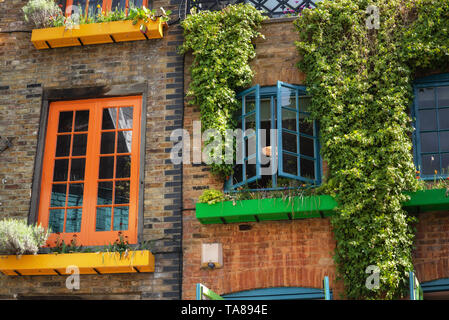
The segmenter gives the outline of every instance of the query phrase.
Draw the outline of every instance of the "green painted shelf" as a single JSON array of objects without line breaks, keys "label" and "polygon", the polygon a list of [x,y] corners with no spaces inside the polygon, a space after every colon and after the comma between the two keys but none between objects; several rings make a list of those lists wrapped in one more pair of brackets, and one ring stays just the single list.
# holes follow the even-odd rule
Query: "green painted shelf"
[{"label": "green painted shelf", "polygon": [[[337,206],[337,202],[333,197],[326,195],[296,197],[290,200],[284,200],[280,198],[235,201],[235,205],[232,201],[226,201],[211,205],[202,203],[196,203],[196,218],[203,224],[217,224],[266,221],[279,220],[287,220],[311,218],[328,217],[335,214],[334,210]],[[410,200],[404,203],[404,208],[411,213],[416,213],[441,210],[449,210],[449,198],[446,189],[435,189],[431,190],[423,190],[412,193],[406,193],[410,196]]]}]

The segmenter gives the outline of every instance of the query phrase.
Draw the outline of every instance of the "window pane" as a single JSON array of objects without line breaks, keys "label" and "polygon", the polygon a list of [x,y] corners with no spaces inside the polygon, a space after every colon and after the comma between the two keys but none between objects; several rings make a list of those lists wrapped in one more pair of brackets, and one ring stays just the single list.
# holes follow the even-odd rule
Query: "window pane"
[{"label": "window pane", "polygon": [[113,182],[99,182],[98,185],[98,191],[97,204],[99,205],[103,205],[112,204],[112,202]]},{"label": "window pane", "polygon": [[119,119],[118,128],[121,129],[132,129],[133,115],[133,107],[123,107],[119,109]]},{"label": "window pane", "polygon": [[422,166],[421,170],[422,174],[427,175],[434,175],[436,170],[438,174],[440,168],[439,155],[422,155]]},{"label": "window pane", "polygon": [[301,158],[300,161],[301,173],[301,177],[312,179],[312,180],[315,179],[315,165],[314,161],[306,159]]},{"label": "window pane", "polygon": [[282,146],[283,150],[288,151],[295,153],[298,153],[298,136],[295,134],[288,133],[286,132],[282,132]]},{"label": "window pane", "polygon": [[298,97],[299,103],[299,107],[301,112],[309,112],[309,110],[311,102],[311,97],[300,96]]},{"label": "window pane", "polygon": [[67,181],[68,171],[68,166],[69,160],[67,159],[62,159],[58,160],[55,160],[54,172],[53,177],[53,181]]},{"label": "window pane", "polygon": [[438,106],[439,108],[444,107],[449,107],[449,86],[445,86],[447,87],[441,87],[437,88],[438,102]]},{"label": "window pane", "polygon": [[63,207],[65,206],[66,196],[66,184],[53,184],[52,186],[52,190],[50,207]]},{"label": "window pane", "polygon": [[449,154],[442,154],[441,157],[441,164],[442,174],[449,174]]},{"label": "window pane", "polygon": [[255,98],[254,99],[255,94],[253,93],[250,94],[244,97],[245,107],[244,114],[250,113],[250,112],[255,110],[256,109],[256,105]]},{"label": "window pane", "polygon": [[87,134],[77,134],[73,136],[73,146],[72,155],[75,156],[79,156],[86,155],[87,141]]},{"label": "window pane", "polygon": [[88,131],[89,114],[89,110],[85,110],[81,111],[76,111],[75,120],[75,132],[86,131]]},{"label": "window pane", "polygon": [[143,0],[129,0],[129,8],[138,7],[142,7],[143,3]]},{"label": "window pane", "polygon": [[298,158],[297,156],[293,156],[285,153],[283,153],[283,171],[286,173],[294,175],[298,175]]},{"label": "window pane", "polygon": [[284,87],[281,87],[281,106],[284,107],[288,107],[293,109],[297,109],[296,102],[296,90]]},{"label": "window pane", "polygon": [[435,108],[435,98],[434,89],[432,88],[423,88],[418,90],[418,106],[420,109],[425,108]]},{"label": "window pane", "polygon": [[118,140],[117,153],[130,153],[131,151],[132,137],[132,131],[119,131],[118,134]]},{"label": "window pane", "polygon": [[129,203],[130,187],[130,181],[116,181],[115,184],[115,192],[114,203],[117,204],[125,204]]},{"label": "window pane", "polygon": [[300,114],[299,125],[299,131],[304,134],[306,134],[312,136],[316,136],[316,134],[314,132],[314,122],[308,117],[303,114]]},{"label": "window pane", "polygon": [[440,152],[449,152],[449,133],[448,131],[444,131],[439,133],[440,145]]},{"label": "window pane", "polygon": [[107,129],[115,129],[116,117],[117,113],[116,108],[106,108],[102,110],[104,111],[103,112],[102,129],[106,130]]},{"label": "window pane", "polygon": [[449,109],[439,109],[438,111],[439,125],[439,129],[442,130],[449,129]]},{"label": "window pane", "polygon": [[117,159],[116,178],[126,178],[130,177],[131,161],[131,156],[118,156]]},{"label": "window pane", "polygon": [[53,209],[55,210],[50,210],[49,217],[49,222],[48,226],[52,233],[63,232],[64,218],[64,213],[65,213],[64,209]]},{"label": "window pane", "polygon": [[255,158],[253,159],[252,159],[245,161],[246,167],[246,179],[249,179],[256,176],[256,166],[255,162],[256,162]]},{"label": "window pane", "polygon": [[243,180],[243,164],[237,164],[234,168],[233,179],[232,183],[235,184],[241,183]]},{"label": "window pane", "polygon": [[69,156],[70,151],[71,135],[59,135],[57,138],[56,154],[55,155],[56,157],[60,157]]},{"label": "window pane", "polygon": [[102,157],[100,158],[99,177],[101,179],[108,179],[113,178],[114,162],[114,157]]},{"label": "window pane", "polygon": [[85,168],[85,159],[83,158],[81,159],[72,159],[71,166],[70,180],[73,181],[77,181],[84,180]]},{"label": "window pane", "polygon": [[59,118],[58,131],[59,132],[71,132],[72,130],[73,111],[70,111],[66,112],[60,112]]},{"label": "window pane", "polygon": [[419,113],[419,118],[420,130],[437,130],[437,126],[436,109],[431,109],[433,110],[420,110]]},{"label": "window pane", "polygon": [[114,231],[121,230],[128,230],[128,225],[129,207],[125,206],[126,207],[114,207],[114,225],[113,227]]},{"label": "window pane", "polygon": [[253,136],[244,139],[245,147],[245,157],[249,157],[255,155],[257,146],[256,140],[257,142],[256,135],[251,135]]},{"label": "window pane", "polygon": [[111,5],[112,11],[119,10],[124,10],[126,6],[126,0],[112,0],[112,7]]},{"label": "window pane", "polygon": [[101,148],[100,153],[103,154],[109,154],[114,153],[115,149],[115,132],[103,132],[101,136]]},{"label": "window pane", "polygon": [[96,231],[110,231],[111,227],[111,215],[112,215],[111,211],[112,211],[111,207],[97,207],[96,218]]},{"label": "window pane", "polygon": [[315,157],[314,148],[314,140],[306,137],[302,137],[301,135],[300,140],[300,152],[303,156],[304,155],[311,157]]},{"label": "window pane", "polygon": [[285,109],[282,109],[282,128],[291,130],[292,131],[298,131],[297,128],[297,112]]},{"label": "window pane", "polygon": [[[251,129],[256,130],[256,117],[255,113],[248,116],[244,117],[245,121],[245,130],[247,130]],[[245,134],[250,134],[249,132],[245,132]]]},{"label": "window pane", "polygon": [[420,145],[421,143],[421,152],[438,152],[438,137],[436,132],[433,132],[429,133],[422,133],[420,134],[421,140]]},{"label": "window pane", "polygon": [[83,198],[84,184],[80,183],[82,184],[70,184],[69,187],[69,193],[68,202],[67,206],[82,206],[83,204]]},{"label": "window pane", "polygon": [[66,229],[65,232],[80,232],[82,213],[82,209],[67,209]]}]

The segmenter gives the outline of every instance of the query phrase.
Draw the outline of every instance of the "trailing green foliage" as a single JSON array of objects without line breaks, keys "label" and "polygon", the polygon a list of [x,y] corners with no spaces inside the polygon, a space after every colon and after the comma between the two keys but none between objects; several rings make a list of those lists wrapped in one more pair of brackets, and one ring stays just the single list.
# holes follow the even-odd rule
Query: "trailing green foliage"
[{"label": "trailing green foliage", "polygon": [[[413,2],[400,0],[323,0],[315,10],[304,10],[301,17],[294,21],[300,36],[297,47],[302,58],[298,66],[307,76],[306,84],[312,97],[311,116],[320,121],[321,156],[328,162],[330,174],[327,188],[333,196],[338,196],[338,214],[331,219],[337,244],[334,258],[339,276],[343,279],[347,297],[359,299],[397,298],[405,295],[408,283],[407,272],[413,269],[411,255],[414,233],[412,222],[416,220],[407,214],[400,206],[406,198],[401,191],[418,189],[412,154],[411,132],[412,128],[408,110],[412,100],[412,88],[411,84],[416,67],[439,68],[442,61],[448,62],[448,42],[449,12],[448,0],[418,0]],[[380,269],[379,289],[368,289],[366,268],[372,264]],[[366,20],[371,17],[367,11],[368,5],[374,5],[379,9],[380,29],[367,28]]]},{"label": "trailing green foliage", "polygon": [[8,219],[0,220],[0,254],[11,255],[36,254],[40,247],[44,245],[48,237],[48,231],[41,226],[36,226],[28,225],[25,220]]},{"label": "trailing green foliage", "polygon": [[[236,123],[232,116],[239,107],[236,98],[236,90],[247,87],[251,84],[253,73],[249,65],[249,61],[256,56],[252,40],[260,36],[259,29],[264,18],[261,13],[249,4],[228,5],[224,10],[212,12],[203,11],[189,15],[182,23],[184,30],[185,41],[180,50],[182,54],[191,51],[194,59],[191,68],[192,78],[187,96],[192,97],[189,103],[200,107],[201,113],[202,130],[216,129],[224,137],[226,130],[235,128]],[[232,165],[224,163],[224,154],[214,154],[214,158],[222,159],[222,164],[211,164],[212,172],[225,177],[232,173]],[[205,146],[214,140],[205,141]]]},{"label": "trailing green foliage", "polygon": [[205,190],[203,193],[199,198],[199,203],[204,203],[213,204],[224,201],[225,200],[225,196],[222,191],[214,189],[207,189],[209,190]]}]

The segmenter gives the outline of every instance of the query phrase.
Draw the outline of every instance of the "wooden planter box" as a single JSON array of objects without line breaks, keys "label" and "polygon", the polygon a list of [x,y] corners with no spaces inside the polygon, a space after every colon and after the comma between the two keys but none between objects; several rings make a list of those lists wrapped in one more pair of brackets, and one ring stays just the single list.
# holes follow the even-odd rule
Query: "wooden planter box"
[{"label": "wooden planter box", "polygon": [[149,250],[142,250],[140,251],[130,251],[126,257],[116,252],[83,253],[51,254],[24,255],[20,256],[12,255],[6,255],[0,256],[0,270],[3,274],[12,276],[23,275],[63,275],[72,274],[65,271],[68,266],[77,266],[81,274],[96,274],[121,273],[154,272],[154,256]]},{"label": "wooden planter box", "polygon": [[82,24],[72,29],[67,29],[64,27],[58,27],[33,30],[31,40],[37,49],[46,49],[62,47],[78,46],[129,41],[156,39],[163,38],[163,29],[166,24],[159,19],[155,21],[151,20],[144,24],[148,27],[145,34],[140,31],[141,21],[133,26],[133,21],[129,20],[125,21],[118,21],[102,23]]}]

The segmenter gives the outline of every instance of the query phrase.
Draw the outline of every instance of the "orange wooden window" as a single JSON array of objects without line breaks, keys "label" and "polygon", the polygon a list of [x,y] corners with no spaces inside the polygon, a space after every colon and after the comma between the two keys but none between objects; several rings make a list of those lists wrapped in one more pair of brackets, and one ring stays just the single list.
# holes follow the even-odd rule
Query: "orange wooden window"
[{"label": "orange wooden window", "polygon": [[66,16],[70,16],[73,10],[72,6],[78,6],[80,11],[80,15],[86,15],[93,16],[97,15],[99,11],[98,6],[100,6],[102,11],[106,12],[118,9],[127,12],[129,7],[133,5],[136,7],[148,7],[148,0],[57,0],[58,3],[62,8]]},{"label": "orange wooden window", "polygon": [[141,96],[57,102],[50,103],[42,173],[42,179],[39,208],[38,223],[50,228],[52,232],[47,243],[54,247],[57,237],[69,244],[75,234],[78,244],[87,245],[104,245],[116,241],[119,230],[132,244],[137,242],[138,193],[139,183]]}]

